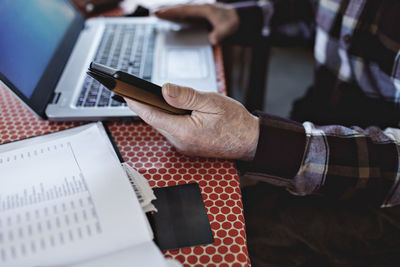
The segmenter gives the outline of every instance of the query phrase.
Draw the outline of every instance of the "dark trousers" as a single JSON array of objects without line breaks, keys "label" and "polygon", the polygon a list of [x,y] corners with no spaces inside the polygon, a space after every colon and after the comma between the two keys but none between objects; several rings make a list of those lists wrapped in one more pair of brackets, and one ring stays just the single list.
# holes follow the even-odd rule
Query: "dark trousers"
[{"label": "dark trousers", "polygon": [[252,266],[338,266],[400,266],[400,207],[385,208],[362,206],[343,201],[333,200],[318,196],[294,196],[282,189],[260,182],[258,184],[242,189],[248,248]]}]

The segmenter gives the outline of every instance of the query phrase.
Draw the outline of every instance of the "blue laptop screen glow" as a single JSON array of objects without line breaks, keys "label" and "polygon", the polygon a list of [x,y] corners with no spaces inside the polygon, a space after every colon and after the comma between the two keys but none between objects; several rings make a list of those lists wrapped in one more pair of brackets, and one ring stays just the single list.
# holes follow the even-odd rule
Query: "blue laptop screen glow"
[{"label": "blue laptop screen glow", "polygon": [[1,0],[0,11],[0,72],[24,94],[28,98],[30,98],[41,77],[74,17],[75,12],[71,6],[63,1],[59,0],[36,0],[32,1],[20,0]]}]

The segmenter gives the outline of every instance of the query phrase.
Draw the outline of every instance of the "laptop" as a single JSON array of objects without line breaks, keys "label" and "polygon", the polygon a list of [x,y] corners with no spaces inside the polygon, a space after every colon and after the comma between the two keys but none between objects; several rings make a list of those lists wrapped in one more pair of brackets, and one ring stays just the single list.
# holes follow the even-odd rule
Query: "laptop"
[{"label": "laptop", "polygon": [[89,64],[93,61],[122,70],[159,85],[168,82],[192,87],[200,91],[217,92],[214,61],[211,47],[208,41],[206,30],[186,28],[174,23],[163,21],[153,17],[129,18],[125,17],[115,18],[93,18],[85,20],[68,0],[38,0],[34,1],[18,0],[3,0],[0,10],[0,80],[36,114],[41,117],[56,121],[104,120],[125,117],[134,117],[135,115],[124,102],[117,98],[107,89],[85,74]]}]

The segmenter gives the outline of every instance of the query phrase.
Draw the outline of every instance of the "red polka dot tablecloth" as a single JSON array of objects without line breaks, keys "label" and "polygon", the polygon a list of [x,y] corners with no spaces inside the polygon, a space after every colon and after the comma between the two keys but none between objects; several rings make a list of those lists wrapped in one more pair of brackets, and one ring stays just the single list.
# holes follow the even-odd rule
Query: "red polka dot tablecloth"
[{"label": "red polka dot tablecloth", "polygon": [[[125,161],[135,168],[147,179],[152,187],[160,187],[197,182],[201,190],[215,240],[214,244],[168,251],[164,252],[165,256],[173,258],[181,262],[186,266],[249,266],[250,262],[248,256],[241,196],[238,177],[233,162],[224,160],[197,158],[192,158],[181,155],[167,142],[165,138],[148,125],[142,122],[107,122],[108,126]],[[81,123],[73,122],[55,123],[38,119],[13,95],[6,89],[0,86],[0,144],[29,137],[48,133],[76,126]],[[224,75],[221,52],[220,48],[215,48],[214,53],[216,62],[218,83],[221,93],[225,93]]]}]

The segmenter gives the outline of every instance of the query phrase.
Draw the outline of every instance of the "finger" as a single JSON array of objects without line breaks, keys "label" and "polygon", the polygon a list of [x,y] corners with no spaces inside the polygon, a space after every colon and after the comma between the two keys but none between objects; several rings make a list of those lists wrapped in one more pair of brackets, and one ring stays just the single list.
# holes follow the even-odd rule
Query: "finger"
[{"label": "finger", "polygon": [[199,111],[207,113],[218,113],[220,109],[219,109],[215,95],[216,94],[211,93],[207,93],[199,92],[189,87],[184,87],[168,83],[163,85],[162,90],[163,96],[166,101],[171,105],[178,108],[190,110]]},{"label": "finger", "polygon": [[176,5],[178,6],[167,7],[157,10],[154,14],[158,17],[163,19],[172,20],[190,18],[207,18],[209,14],[208,9],[209,9],[207,5]]},{"label": "finger", "polygon": [[126,98],[124,98],[128,105],[128,107],[147,123],[157,129],[161,129],[167,132],[171,132],[175,131],[176,127],[178,127],[186,119],[184,115],[174,115],[168,114],[162,111],[157,108],[151,106],[137,101]]}]

